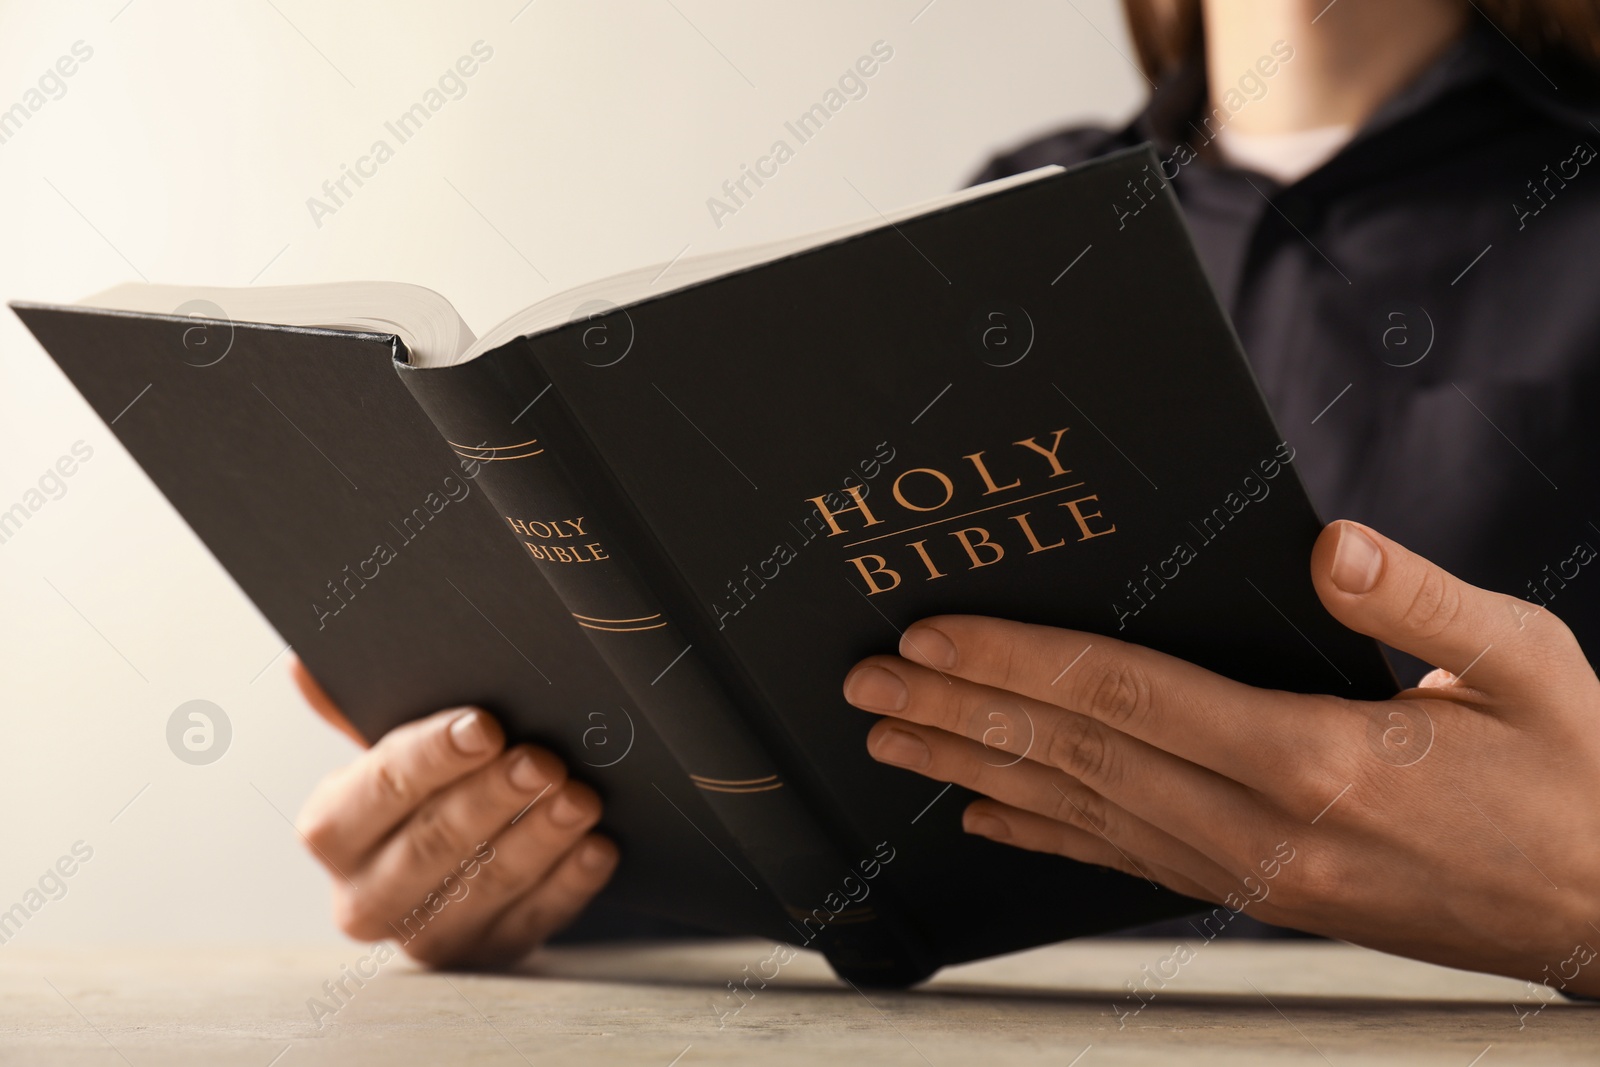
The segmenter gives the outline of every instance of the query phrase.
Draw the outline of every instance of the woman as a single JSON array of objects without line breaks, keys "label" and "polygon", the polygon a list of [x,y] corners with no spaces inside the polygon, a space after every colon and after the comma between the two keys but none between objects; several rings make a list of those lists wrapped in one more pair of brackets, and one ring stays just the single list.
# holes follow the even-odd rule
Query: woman
[{"label": "woman", "polygon": [[[1326,528],[1309,560],[1316,589],[1336,619],[1393,647],[1403,680],[1420,686],[1379,704],[1254,690],[1145,649],[1056,629],[974,618],[929,619],[908,631],[900,657],[872,657],[844,680],[847,700],[885,717],[868,735],[874,757],[985,793],[964,815],[968,832],[1141,875],[1267,921],[1437,962],[1526,978],[1584,996],[1600,993],[1600,684],[1585,655],[1600,652],[1600,577],[1593,577],[1596,438],[1578,419],[1595,404],[1600,315],[1584,270],[1600,232],[1600,174],[1586,175],[1600,141],[1593,66],[1600,53],[1600,6],[1590,1],[1128,0],[1130,23],[1153,92],[1148,108],[1125,130],[1070,129],[999,158],[985,179],[1152,140],[1313,498],[1324,515],[1351,516]],[[501,735],[482,713],[450,712],[398,730],[315,794],[304,818],[307,836],[329,865],[358,878],[334,882],[347,931],[372,938],[434,883],[439,858],[464,854],[487,835],[518,859],[443,928],[407,946],[424,961],[479,962],[518,957],[577,913],[614,868],[616,850],[591,834],[599,803],[545,752],[500,752]],[[999,688],[1018,696],[1039,727],[1027,759],[997,771],[970,714]],[[528,826],[507,825],[537,787],[557,798]],[[338,717],[301,673],[315,704]]]}]

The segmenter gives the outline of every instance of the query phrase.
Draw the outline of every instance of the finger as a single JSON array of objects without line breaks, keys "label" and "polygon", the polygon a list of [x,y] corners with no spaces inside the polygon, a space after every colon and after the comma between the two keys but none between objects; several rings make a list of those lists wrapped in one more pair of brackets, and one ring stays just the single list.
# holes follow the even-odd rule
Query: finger
[{"label": "finger", "polygon": [[[1028,811],[1103,837],[1116,846],[1172,869],[1188,871],[1215,884],[1227,883],[1231,875],[1195,848],[1127,809],[1072,775],[1020,756],[996,761],[997,752],[977,742],[929,726],[884,719],[870,731],[867,744],[874,757],[942,781],[950,781],[983,794],[1011,808]],[[1236,805],[1213,794],[1238,788],[1189,764],[1187,773],[1180,765],[1149,776],[1149,785],[1165,795],[1152,803],[1142,782],[1127,790],[1126,794],[1185,832],[1194,820],[1173,818],[1174,810],[1204,810],[1213,824],[1235,824],[1235,839],[1240,815],[1254,819],[1257,812],[1229,812]],[[1141,745],[1159,762],[1180,763],[1168,755]],[[1200,847],[1216,847],[1206,832]],[[1168,784],[1174,778],[1186,779],[1174,788]],[[1140,744],[1125,738],[1121,740],[1131,746]]]},{"label": "finger", "polygon": [[[873,757],[941,781],[954,782],[1006,804],[1106,837],[1118,846],[1162,864],[1220,884],[1230,880],[1226,870],[1207,857],[1250,856],[1261,850],[1270,836],[1267,812],[1237,785],[1087,720],[1089,730],[1109,736],[1078,748],[1109,745],[1127,750],[1118,756],[1092,756],[1086,765],[1092,776],[1088,778],[1023,757],[1010,758],[974,740],[921,724],[890,719],[878,722],[868,734],[868,747]],[[1131,772],[1107,771],[1118,761],[1140,768]],[[1098,780],[1115,787],[1111,791],[1095,786]]]},{"label": "finger", "polygon": [[369,893],[370,883],[356,894],[346,895],[336,885],[334,908],[336,922],[347,935],[360,940],[395,939],[408,954],[428,964],[442,965],[471,952],[483,928],[493,921],[496,908],[473,890],[486,862],[492,861],[496,851],[489,841],[480,842],[431,888],[411,899],[405,912],[383,911],[373,904],[379,894]]},{"label": "finger", "polygon": [[942,673],[1075,711],[1179,757],[1243,782],[1263,774],[1279,773],[1302,762],[1306,752],[1325,748],[1326,736],[1312,698],[1246,686],[1176,658],[1099,635],[978,616],[941,616],[914,623],[900,641],[900,655]]},{"label": "finger", "polygon": [[1438,688],[1448,688],[1456,685],[1456,679],[1454,674],[1446,670],[1435,668],[1418,681],[1415,687],[1419,689]]},{"label": "finger", "polygon": [[470,855],[477,862],[460,869],[459,902],[441,909],[430,908],[427,893],[407,899],[389,911],[379,912],[370,906],[364,909],[370,917],[383,916],[371,925],[368,937],[396,936],[403,941],[408,952],[426,962],[443,962],[459,957],[466,947],[481,944],[502,915],[519,900],[547,880],[600,817],[601,804],[597,795],[581,783],[568,781],[559,789],[541,800],[489,842],[474,847]]},{"label": "finger", "polygon": [[[1208,769],[1158,744],[1150,744],[1096,716],[940,673],[890,655],[866,659],[846,677],[845,698],[860,708],[926,724],[1036,760],[1072,775],[1102,794],[1186,839],[1243,825],[1250,808],[1244,786],[1267,791],[1283,789],[1291,776],[1306,778],[1300,726],[1276,735],[1264,729],[1238,739],[1227,753],[1207,753],[1216,763]],[[1207,805],[1231,811],[1228,819],[1200,818]],[[1185,822],[1177,827],[1153,816],[1160,811]],[[1165,743],[1196,750],[1198,741]]]},{"label": "finger", "polygon": [[566,853],[544,881],[517,900],[497,918],[482,937],[479,950],[472,954],[472,963],[483,966],[501,966],[515,962],[574,921],[610,879],[618,864],[619,854],[616,845],[602,835],[590,834]]},{"label": "finger", "polygon": [[298,656],[291,653],[289,666],[291,677],[305,700],[320,717],[363,748],[367,748],[371,745],[360,732],[345,717],[337,705],[310,673]]},{"label": "finger", "polygon": [[963,827],[969,833],[1031,851],[1060,855],[1084,863],[1112,869],[1143,880],[1154,886],[1161,885],[1197,899],[1214,902],[1222,898],[1211,890],[1178,871],[1145,857],[1133,855],[1104,837],[1078,827],[990,800],[978,800],[969,806],[963,816]]},{"label": "finger", "polygon": [[1532,604],[1471,585],[1358,522],[1338,521],[1325,528],[1313,548],[1311,564],[1313,583],[1326,609],[1344,625],[1455,674],[1457,686],[1468,685],[1482,692],[1505,690],[1527,693],[1531,688],[1549,695],[1564,673],[1549,669],[1582,659],[1575,639],[1558,618]]},{"label": "finger", "polygon": [[[513,824],[536,825],[539,819],[526,819],[532,812],[570,804],[574,793],[563,789],[567,773],[561,761],[548,751],[520,745],[425,800],[371,855],[357,879],[363,896],[362,909],[385,917],[408,911],[471,854],[479,843],[492,840]],[[594,808],[593,817],[598,819],[598,801],[579,795],[579,802]],[[498,871],[485,881],[492,884],[502,881]]]},{"label": "finger", "polygon": [[361,859],[433,793],[493,760],[504,744],[504,734],[494,719],[479,709],[464,708],[444,711],[393,729],[352,765],[324,780],[308,799],[297,828],[325,862],[344,869]]}]

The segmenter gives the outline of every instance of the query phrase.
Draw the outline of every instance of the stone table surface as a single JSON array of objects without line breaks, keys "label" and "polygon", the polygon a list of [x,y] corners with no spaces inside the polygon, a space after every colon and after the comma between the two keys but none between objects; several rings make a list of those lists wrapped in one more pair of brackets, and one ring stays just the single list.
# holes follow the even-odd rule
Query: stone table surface
[{"label": "stone table surface", "polygon": [[[780,965],[769,943],[736,941],[568,948],[546,951],[514,974],[431,973],[364,945],[32,948],[14,943],[0,948],[0,1064],[294,1066],[310,1064],[672,1065],[901,1064],[911,1067],[1006,1064],[1094,1067],[1103,1064],[1318,1064],[1395,1063],[1490,1067],[1511,1063],[1600,1064],[1600,1005],[1568,1004],[1520,982],[1448,970],[1332,943],[1192,943],[1182,952],[1164,941],[1081,941],[948,969],[914,991],[858,990],[836,980],[818,957],[803,953]],[[727,983],[777,972],[769,982],[735,998]]]}]

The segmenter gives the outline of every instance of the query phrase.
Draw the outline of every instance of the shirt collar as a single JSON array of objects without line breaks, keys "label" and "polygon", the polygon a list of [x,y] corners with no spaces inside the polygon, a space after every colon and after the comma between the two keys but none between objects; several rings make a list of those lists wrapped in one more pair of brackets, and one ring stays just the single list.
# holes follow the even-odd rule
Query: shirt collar
[{"label": "shirt collar", "polygon": [[[1387,101],[1365,123],[1345,151],[1425,113],[1457,94],[1487,83],[1499,85],[1522,103],[1557,123],[1600,134],[1600,73],[1558,55],[1529,56],[1484,18],[1479,20],[1428,69]],[[1152,141],[1166,153],[1185,143],[1203,159],[1216,160],[1215,149],[1206,130],[1199,123],[1207,100],[1206,67],[1202,58],[1186,64],[1156,87],[1147,106],[1132,122],[1128,131],[1138,139]]]}]

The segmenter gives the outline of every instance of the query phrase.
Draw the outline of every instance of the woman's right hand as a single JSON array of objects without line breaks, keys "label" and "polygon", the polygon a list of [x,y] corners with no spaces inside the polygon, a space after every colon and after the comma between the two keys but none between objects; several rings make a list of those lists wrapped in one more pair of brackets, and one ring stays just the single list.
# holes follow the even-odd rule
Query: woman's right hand
[{"label": "woman's right hand", "polygon": [[[457,707],[395,728],[348,766],[326,777],[313,792],[297,820],[299,833],[333,877],[333,909],[338,926],[353,939],[397,941],[411,957],[431,966],[499,966],[517,961],[572,920],[611,877],[619,857],[614,843],[590,831],[600,818],[601,802],[592,789],[568,778],[562,762],[548,751],[524,744],[506,750],[504,733],[491,716],[479,709]],[[330,725],[366,744],[297,659],[291,671],[306,700]]]}]

